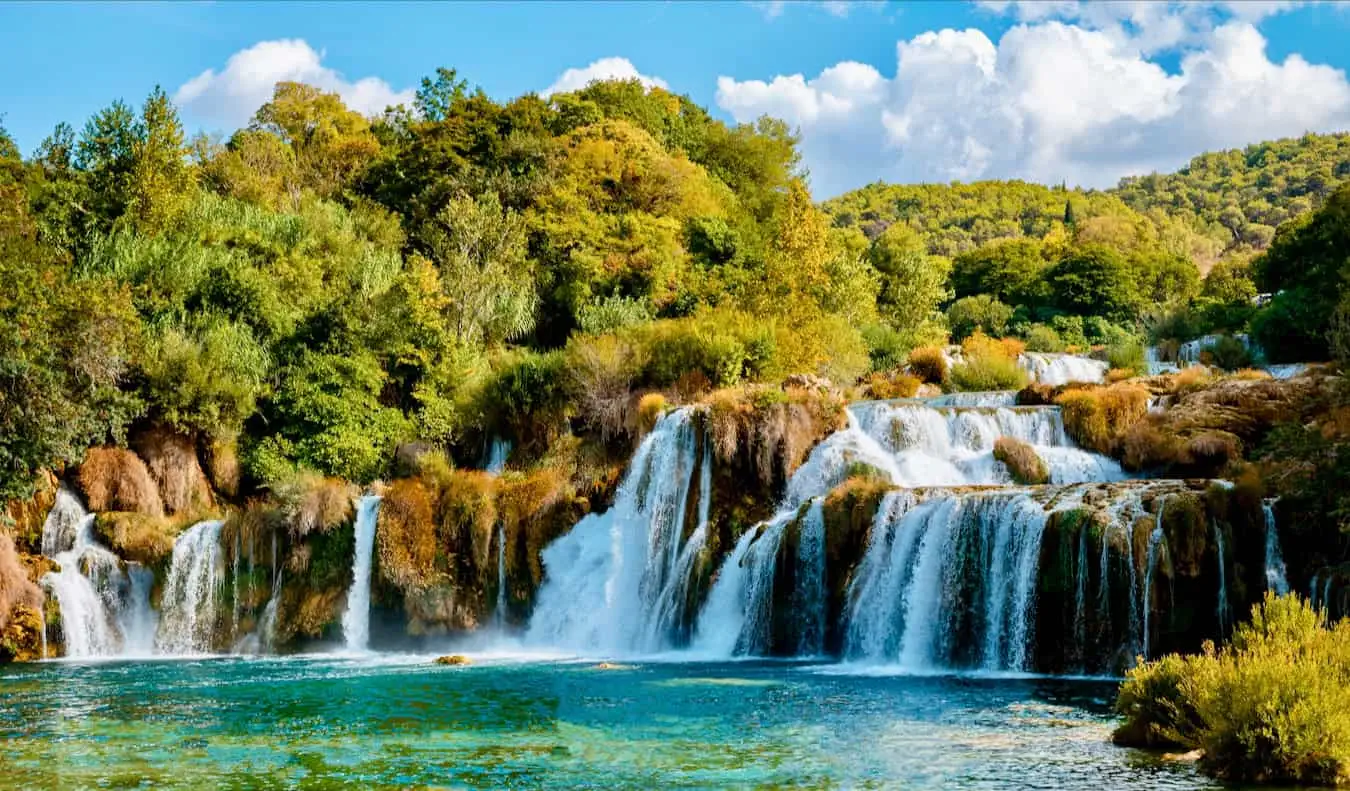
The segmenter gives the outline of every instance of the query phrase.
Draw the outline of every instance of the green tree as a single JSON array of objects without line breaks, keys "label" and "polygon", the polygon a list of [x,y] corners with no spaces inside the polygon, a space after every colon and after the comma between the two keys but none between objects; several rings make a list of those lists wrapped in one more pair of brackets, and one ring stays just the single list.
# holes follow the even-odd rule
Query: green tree
[{"label": "green tree", "polygon": [[1071,250],[1058,261],[1047,274],[1054,306],[1067,313],[1083,316],[1100,315],[1114,321],[1128,321],[1133,319],[1139,306],[1139,296],[1125,260],[1112,249],[1099,246],[1087,246]]},{"label": "green tree", "polygon": [[905,225],[897,224],[887,229],[872,244],[868,256],[871,265],[880,275],[880,291],[876,299],[882,314],[892,326],[901,331],[912,330],[937,318],[939,306],[952,297],[947,285],[952,263],[943,257],[928,255],[920,237]]}]

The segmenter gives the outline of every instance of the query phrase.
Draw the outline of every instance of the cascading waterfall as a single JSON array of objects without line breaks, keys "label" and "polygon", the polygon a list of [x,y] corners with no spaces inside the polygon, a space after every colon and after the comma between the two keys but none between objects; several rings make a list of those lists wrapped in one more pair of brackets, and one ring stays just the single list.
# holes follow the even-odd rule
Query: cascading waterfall
[{"label": "cascading waterfall", "polygon": [[637,450],[611,507],[604,513],[587,515],[572,530],[548,546],[542,554],[546,573],[526,635],[527,642],[572,650],[616,654],[657,651],[673,647],[674,636],[664,620],[683,606],[689,582],[689,567],[683,562],[692,541],[706,538],[706,527],[685,538],[686,508],[699,453],[693,410],[681,407],[662,416]]},{"label": "cascading waterfall", "polygon": [[904,669],[921,672],[961,667],[1001,670],[1026,670],[1041,535],[1050,512],[1027,490],[995,490],[962,495],[934,490],[918,501],[912,494],[901,492],[890,494],[879,508],[870,543],[850,591],[845,657],[855,661],[894,664]]},{"label": "cascading waterfall", "polygon": [[363,496],[358,500],[355,527],[355,547],[352,566],[353,580],[347,596],[347,606],[342,620],[344,636],[347,650],[359,652],[368,649],[369,637],[370,580],[376,526],[381,498],[377,496]]},{"label": "cascading waterfall", "polygon": [[1276,523],[1273,499],[1267,499],[1263,504],[1265,535],[1265,573],[1268,589],[1279,595],[1284,595],[1290,592],[1286,569]]},{"label": "cascading waterfall", "polygon": [[1077,355],[1057,353],[1025,352],[1019,356],[1018,363],[1029,375],[1033,382],[1054,386],[1063,385],[1072,382],[1099,383],[1104,381],[1109,365],[1105,362]]},{"label": "cascading waterfall", "polygon": [[224,522],[217,520],[199,522],[179,536],[174,545],[162,600],[162,611],[156,639],[156,648],[161,654],[186,655],[208,653],[214,649],[217,605],[224,582],[225,569],[220,544],[220,535]]},{"label": "cascading waterfall", "polygon": [[139,634],[128,635],[141,621],[149,607],[147,594],[143,607],[119,559],[94,539],[94,515],[86,511],[75,494],[62,486],[44,524],[42,540],[43,553],[58,564],[59,570],[44,574],[40,584],[59,602],[66,657],[89,657],[118,655],[128,648],[138,649]]}]

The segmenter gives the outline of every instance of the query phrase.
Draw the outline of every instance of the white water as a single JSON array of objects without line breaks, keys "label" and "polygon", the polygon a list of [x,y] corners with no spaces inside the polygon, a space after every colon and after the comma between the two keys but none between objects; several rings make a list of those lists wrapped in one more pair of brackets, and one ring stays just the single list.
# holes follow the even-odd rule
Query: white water
[{"label": "white water", "polygon": [[1143,631],[1143,646],[1142,655],[1146,658],[1151,657],[1151,613],[1153,609],[1153,581],[1158,558],[1159,547],[1166,547],[1166,540],[1163,528],[1163,520],[1165,512],[1166,499],[1162,498],[1158,505],[1156,525],[1150,535],[1146,561],[1142,605]]},{"label": "white water", "polygon": [[381,498],[377,496],[363,496],[358,500],[355,524],[355,548],[353,558],[353,580],[347,595],[347,605],[343,618],[343,630],[347,650],[358,652],[367,650],[369,641],[370,580],[375,535]]},{"label": "white water", "polygon": [[1282,554],[1282,550],[1277,528],[1274,510],[1274,500],[1266,500],[1263,504],[1265,531],[1265,573],[1268,589],[1279,595],[1285,595],[1290,591],[1285,563]]},{"label": "white water", "polygon": [[698,458],[696,429],[691,408],[681,408],[663,415],[636,452],[612,505],[606,512],[587,515],[569,532],[548,546],[542,554],[546,574],[525,637],[526,643],[581,652],[598,652],[612,655],[653,652],[674,647],[667,619],[682,609],[693,561],[687,547],[706,538],[706,529],[696,530],[684,541],[686,507]]},{"label": "white water", "polygon": [[823,498],[818,498],[812,501],[800,523],[797,553],[797,573],[794,608],[800,620],[797,650],[797,656],[816,656],[824,653],[826,622],[826,555]]},{"label": "white water", "polygon": [[505,469],[506,463],[512,449],[511,443],[500,437],[494,437],[489,447],[483,466],[485,471],[494,474],[501,474]]},{"label": "white water", "polygon": [[171,562],[162,598],[162,611],[155,643],[158,653],[173,655],[191,655],[211,652],[214,648],[217,605],[224,582],[225,570],[219,537],[224,522],[217,520],[199,522],[179,536],[173,547]]},{"label": "white water", "polygon": [[41,580],[42,587],[57,600],[60,609],[66,656],[79,658],[117,655],[140,648],[141,628],[149,608],[148,591],[139,572],[129,580],[119,559],[95,540],[93,531],[95,516],[86,511],[76,495],[62,486],[44,524],[42,540],[43,553],[58,564],[58,570],[45,574]]},{"label": "white water", "polygon": [[499,524],[497,534],[497,552],[498,556],[497,571],[497,591],[494,615],[494,621],[499,628],[503,627],[505,623],[507,606],[506,573],[506,550],[504,526]]},{"label": "white water", "polygon": [[[871,540],[850,591],[845,653],[849,660],[894,665],[906,671],[925,672],[964,666],[996,671],[1025,671],[1042,534],[1050,512],[1026,489],[955,494],[936,492],[923,501],[906,492],[891,493],[878,509]],[[976,641],[964,657],[955,638],[965,625]]]},{"label": "white water", "polygon": [[1018,357],[1019,366],[1028,373],[1033,382],[1055,386],[1063,385],[1072,382],[1099,383],[1104,381],[1109,367],[1108,363],[1083,356],[1059,353],[1025,352]]}]

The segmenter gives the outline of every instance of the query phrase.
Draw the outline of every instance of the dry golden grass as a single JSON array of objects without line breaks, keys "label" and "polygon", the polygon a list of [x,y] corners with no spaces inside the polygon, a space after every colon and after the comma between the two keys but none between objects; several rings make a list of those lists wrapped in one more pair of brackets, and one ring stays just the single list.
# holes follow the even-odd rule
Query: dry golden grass
[{"label": "dry golden grass", "polygon": [[1211,371],[1203,366],[1196,365],[1181,370],[1172,377],[1172,391],[1178,395],[1183,395],[1199,391],[1204,389],[1214,382],[1214,377]]},{"label": "dry golden grass", "polygon": [[1113,368],[1106,373],[1106,380],[1108,384],[1113,384],[1134,378],[1135,372],[1129,369]]},{"label": "dry golden grass", "polygon": [[79,469],[79,483],[91,511],[128,511],[157,516],[164,515],[164,507],[157,487],[142,459],[129,450],[111,447],[97,447],[89,450]]},{"label": "dry golden grass", "polygon": [[1003,436],[996,440],[993,453],[994,457],[1005,465],[1014,481],[1023,485],[1039,485],[1048,483],[1050,479],[1049,468],[1030,445],[1013,437]]},{"label": "dry golden grass", "polygon": [[1122,440],[1122,464],[1129,470],[1146,470],[1172,465],[1179,459],[1184,449],[1184,441],[1173,433],[1160,429],[1160,421],[1152,417],[1137,423],[1126,432]]},{"label": "dry golden grass", "polygon": [[394,482],[386,492],[379,511],[376,535],[376,549],[381,577],[405,592],[430,585],[433,581],[437,551],[437,533],[434,509],[434,494],[421,480],[409,478]]},{"label": "dry golden grass", "polygon": [[273,487],[273,493],[294,537],[302,538],[312,532],[325,532],[353,520],[355,499],[360,491],[354,484],[334,478],[325,478],[317,473],[305,471],[299,473],[289,480]]},{"label": "dry golden grass", "polygon": [[1242,442],[1231,433],[1220,431],[1208,431],[1190,438],[1186,444],[1183,461],[1199,470],[1208,471],[1212,475],[1216,475],[1230,464],[1242,459]]},{"label": "dry golden grass", "polygon": [[910,373],[919,378],[922,382],[940,385],[946,381],[948,373],[948,365],[947,360],[942,349],[936,346],[922,346],[911,350],[908,356],[907,367]]},{"label": "dry golden grass", "polygon": [[1232,376],[1235,379],[1248,381],[1273,379],[1272,375],[1267,371],[1258,369],[1247,368],[1236,371]]},{"label": "dry golden grass", "polygon": [[639,399],[637,409],[637,424],[639,436],[644,436],[651,431],[667,408],[667,399],[660,393],[653,392],[645,394]]},{"label": "dry golden grass", "polygon": [[1067,432],[1083,448],[1106,454],[1112,453],[1131,426],[1145,418],[1151,393],[1144,387],[1131,384],[1116,384],[1103,387],[1066,390],[1055,399],[1061,407]]}]

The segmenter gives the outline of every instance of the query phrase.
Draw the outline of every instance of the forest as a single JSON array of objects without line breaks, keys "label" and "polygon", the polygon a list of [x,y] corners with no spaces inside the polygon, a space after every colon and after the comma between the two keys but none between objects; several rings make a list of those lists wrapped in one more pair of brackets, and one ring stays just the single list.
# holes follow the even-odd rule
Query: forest
[{"label": "forest", "polygon": [[123,439],[135,424],[160,424],[239,458],[245,486],[266,488],[304,469],[364,483],[387,474],[398,445],[421,440],[474,460],[492,436],[537,445],[534,430],[566,431],[566,423],[625,433],[634,423],[623,397],[642,388],[703,390],[806,372],[845,384],[896,367],[914,347],[983,334],[1021,337],[1032,351],[1118,347],[1120,359],[1138,358],[1129,347],[1249,331],[1270,361],[1329,359],[1325,328],[1340,304],[1346,192],[1317,214],[1350,168],[1350,139],[1314,135],[1198,157],[1179,174],[1126,179],[1115,191],[1087,192],[1013,182],[867,187],[817,206],[811,200],[791,129],[772,119],[729,127],[686,98],[631,82],[596,83],[578,93],[497,103],[444,68],[423,82],[415,103],[367,120],[312,86],[283,82],[249,125],[225,139],[187,138],[169,97],[157,89],[138,108],[116,101],[76,129],[63,123],[27,158],[0,136],[0,266],[4,266],[3,402],[0,406],[0,494],[23,496],[40,468],[77,463],[88,446]]}]

